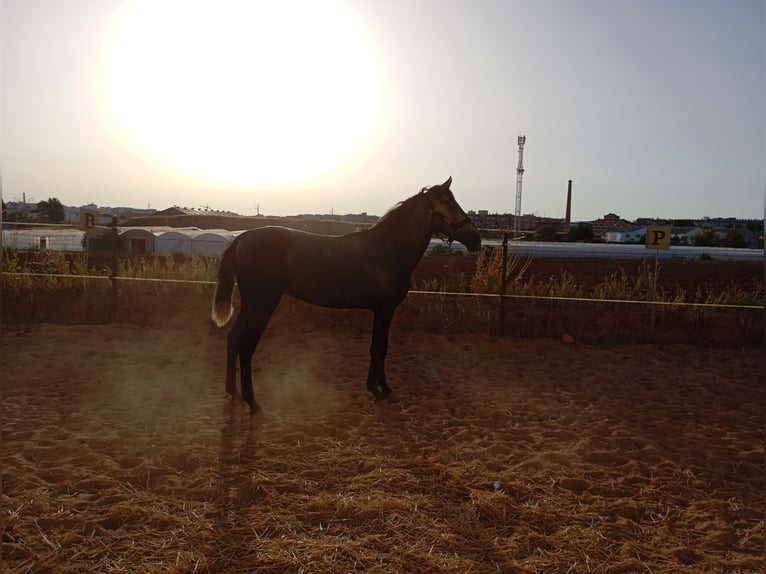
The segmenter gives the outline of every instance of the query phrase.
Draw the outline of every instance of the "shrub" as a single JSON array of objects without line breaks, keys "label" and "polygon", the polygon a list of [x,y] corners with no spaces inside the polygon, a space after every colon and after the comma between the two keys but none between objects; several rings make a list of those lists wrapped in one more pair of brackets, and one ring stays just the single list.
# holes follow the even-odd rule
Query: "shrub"
[{"label": "shrub", "polygon": [[[470,285],[472,292],[481,293],[499,293],[502,285],[502,268],[503,254],[502,249],[491,249],[483,248],[480,252],[476,262],[475,272]],[[509,248],[507,254],[506,277],[506,293],[514,293],[523,280],[525,274],[533,258],[524,258]]]},{"label": "shrub", "polygon": [[454,249],[448,244],[441,244],[435,246],[429,250],[428,254],[431,256],[462,256],[464,252],[460,249]]}]

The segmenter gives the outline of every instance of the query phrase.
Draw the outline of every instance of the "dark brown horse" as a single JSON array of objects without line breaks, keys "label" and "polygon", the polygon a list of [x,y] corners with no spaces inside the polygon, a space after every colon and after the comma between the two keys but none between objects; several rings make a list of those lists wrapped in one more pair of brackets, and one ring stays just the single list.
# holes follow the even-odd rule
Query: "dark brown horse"
[{"label": "dark brown horse", "polygon": [[212,319],[219,326],[224,326],[233,314],[232,300],[235,276],[240,290],[241,310],[228,336],[226,392],[235,397],[236,360],[239,355],[242,396],[254,413],[259,408],[254,398],[252,385],[251,360],[259,340],[282,296],[287,294],[316,305],[337,308],[364,308],[372,310],[374,316],[367,387],[376,399],[383,399],[392,392],[386,381],[384,364],[388,346],[388,331],[396,308],[404,299],[410,287],[411,275],[434,234],[463,243],[470,252],[480,249],[480,237],[476,228],[456,201],[450,189],[451,176],[445,183],[426,188],[392,208],[374,225],[368,229],[340,236],[326,236],[273,226],[250,230],[238,236],[223,254],[213,301]]}]

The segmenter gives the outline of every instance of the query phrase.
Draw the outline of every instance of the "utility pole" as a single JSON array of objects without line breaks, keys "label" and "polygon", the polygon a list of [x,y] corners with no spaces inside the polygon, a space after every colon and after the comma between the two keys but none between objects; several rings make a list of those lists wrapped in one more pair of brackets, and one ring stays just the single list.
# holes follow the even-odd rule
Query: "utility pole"
[{"label": "utility pole", "polygon": [[520,231],[521,208],[522,194],[522,180],[524,171],[523,162],[523,152],[526,138],[523,134],[518,137],[518,154],[519,156],[517,170],[516,193],[514,223],[514,237],[517,237]]}]

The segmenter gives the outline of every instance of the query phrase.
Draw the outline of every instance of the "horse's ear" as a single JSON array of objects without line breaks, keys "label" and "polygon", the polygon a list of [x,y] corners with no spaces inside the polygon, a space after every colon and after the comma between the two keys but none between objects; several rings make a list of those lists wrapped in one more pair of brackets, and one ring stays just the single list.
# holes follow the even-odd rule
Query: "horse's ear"
[{"label": "horse's ear", "polygon": [[450,176],[442,185],[442,187],[444,187],[447,189],[449,189],[452,182],[452,176]]}]

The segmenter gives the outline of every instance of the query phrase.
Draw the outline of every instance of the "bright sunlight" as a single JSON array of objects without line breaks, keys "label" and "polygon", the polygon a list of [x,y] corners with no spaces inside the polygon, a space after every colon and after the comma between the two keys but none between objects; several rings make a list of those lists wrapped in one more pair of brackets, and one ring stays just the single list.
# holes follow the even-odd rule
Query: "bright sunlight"
[{"label": "bright sunlight", "polygon": [[278,185],[308,180],[336,169],[352,159],[356,151],[375,134],[380,121],[381,89],[377,63],[363,32],[348,11],[336,0],[221,0],[142,0],[131,3],[117,23],[112,39],[108,86],[115,119],[132,141],[163,162],[186,175],[232,185]]}]

